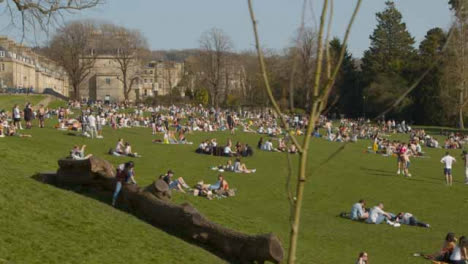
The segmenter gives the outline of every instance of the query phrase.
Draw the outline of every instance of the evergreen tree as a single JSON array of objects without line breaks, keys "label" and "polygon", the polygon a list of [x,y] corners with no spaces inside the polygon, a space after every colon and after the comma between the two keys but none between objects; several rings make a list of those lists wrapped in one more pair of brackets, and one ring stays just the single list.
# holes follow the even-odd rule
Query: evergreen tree
[{"label": "evergreen tree", "polygon": [[[394,99],[405,90],[414,73],[413,69],[415,60],[417,55],[414,48],[414,39],[407,30],[406,25],[402,20],[402,15],[396,8],[392,1],[387,1],[385,10],[376,14],[377,20],[377,26],[370,37],[371,45],[369,49],[364,54],[362,68],[363,72],[364,84],[366,87],[365,96],[369,98],[370,103],[368,108],[373,115],[378,114],[391,104]],[[410,99],[405,99],[393,112],[393,114],[401,112],[404,108],[410,104]]]},{"label": "evergreen tree", "polygon": [[[433,125],[447,125],[446,107],[445,102],[446,102],[441,95],[442,90],[441,83],[443,76],[444,61],[442,60],[421,82],[411,95],[412,99],[414,103],[410,111],[412,119],[416,124]],[[440,28],[433,28],[427,32],[424,40],[420,43],[419,50],[419,57],[418,74],[421,74],[432,66],[433,62],[440,59],[440,56],[443,56],[442,49],[446,41],[447,37],[446,33]]]},{"label": "evergreen tree", "polygon": [[[329,106],[333,112],[337,112],[343,114],[347,117],[358,117],[362,115],[362,90],[359,84],[359,74],[355,65],[355,62],[352,56],[346,47],[344,58],[329,100]],[[334,62],[336,61],[342,48],[342,43],[338,38],[334,38],[330,43],[330,51]]]}]

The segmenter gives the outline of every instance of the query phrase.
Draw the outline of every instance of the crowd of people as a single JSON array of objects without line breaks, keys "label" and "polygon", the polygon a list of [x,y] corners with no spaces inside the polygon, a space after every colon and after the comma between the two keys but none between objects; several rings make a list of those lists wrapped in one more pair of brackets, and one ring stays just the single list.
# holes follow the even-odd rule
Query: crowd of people
[{"label": "crowd of people", "polygon": [[[296,146],[289,139],[289,135],[302,136],[305,132],[309,122],[307,116],[295,115],[287,115],[283,116],[289,127],[284,127],[276,114],[271,111],[238,111],[224,110],[200,106],[150,106],[138,105],[133,107],[123,104],[105,104],[98,102],[94,104],[87,104],[71,101],[68,107],[61,107],[57,109],[49,109],[40,104],[35,110],[29,102],[21,112],[19,105],[14,106],[11,112],[0,112],[0,137],[17,135],[28,136],[17,132],[24,129],[31,129],[33,125],[32,120],[37,119],[39,128],[45,127],[46,120],[52,117],[57,117],[56,129],[79,132],[84,136],[93,139],[102,139],[104,126],[114,130],[138,127],[148,128],[152,135],[162,135],[162,139],[153,139],[153,143],[170,144],[191,144],[186,137],[194,132],[208,133],[226,131],[234,138],[238,129],[246,133],[253,133],[261,136],[256,146],[259,151],[298,153]],[[426,157],[423,147],[433,148],[462,149],[468,138],[461,133],[447,133],[445,143],[441,146],[435,136],[428,135],[424,129],[414,129],[404,121],[398,122],[394,120],[372,122],[363,118],[355,119],[342,118],[334,122],[325,117],[321,116],[313,133],[314,137],[334,142],[356,142],[360,140],[371,140],[372,144],[368,151],[397,158],[397,174],[402,174],[407,177],[413,177],[409,171],[412,157]],[[169,170],[158,178],[166,183],[169,189],[177,192],[188,193],[210,199],[234,196],[237,190],[231,188],[223,173],[228,172],[251,174],[257,169],[248,168],[241,158],[253,156],[254,150],[249,144],[238,141],[235,145],[231,139],[220,145],[214,136],[208,136],[196,148],[195,153],[229,157],[226,163],[210,168],[219,173],[215,182],[210,184],[200,181],[190,186],[183,177],[174,177],[174,171]],[[391,213],[384,210],[383,202],[367,209],[365,200],[361,200],[352,206],[351,212],[341,213],[342,217],[371,224],[386,223],[395,227],[404,225],[430,228],[429,224],[420,221],[410,212]],[[425,256],[434,260],[442,259],[448,263],[458,264],[467,259],[466,249],[468,244],[463,236],[458,244],[452,235],[448,237],[441,253]],[[126,184],[136,184],[135,165],[132,160],[117,166],[115,191],[112,196],[112,205],[116,206],[122,186]],[[109,152],[110,155],[129,157],[142,157],[132,149],[130,142],[121,138]],[[448,153],[440,161],[443,165],[446,184],[452,186],[452,169],[456,159]],[[69,158],[76,160],[85,160],[91,158],[93,154],[86,154],[86,145],[75,145],[70,152]],[[409,135],[409,141],[405,142],[391,139],[392,135],[397,133]],[[468,153],[463,151],[462,158],[465,163],[465,180],[468,185]],[[367,252],[361,252],[356,263],[369,263]]]}]

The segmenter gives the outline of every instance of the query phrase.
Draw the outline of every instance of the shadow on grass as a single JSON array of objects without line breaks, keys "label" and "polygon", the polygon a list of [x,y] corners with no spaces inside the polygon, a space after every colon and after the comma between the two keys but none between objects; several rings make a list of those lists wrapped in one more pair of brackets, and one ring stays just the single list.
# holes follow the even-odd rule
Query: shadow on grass
[{"label": "shadow on grass", "polygon": [[[131,215],[159,229],[169,235],[174,236],[185,241],[186,242],[201,248],[225,261],[226,263],[235,264],[242,263],[242,262],[228,258],[221,252],[209,246],[195,240],[189,239],[176,229],[160,226],[155,225],[151,223],[143,216],[135,212],[131,211],[129,207],[117,206],[116,209]],[[111,207],[112,196],[112,192],[107,191],[91,187],[77,186],[72,187],[68,186],[61,186],[45,182],[44,178],[44,174],[36,174],[30,177],[37,181],[42,183],[51,185],[62,190],[71,191],[75,193],[95,200],[105,204]]]},{"label": "shadow on grass", "polygon": [[383,170],[373,169],[362,167],[360,167],[361,170],[366,171],[366,174],[371,175],[379,176],[383,176],[388,177],[395,176],[395,174],[391,173],[388,171]]}]

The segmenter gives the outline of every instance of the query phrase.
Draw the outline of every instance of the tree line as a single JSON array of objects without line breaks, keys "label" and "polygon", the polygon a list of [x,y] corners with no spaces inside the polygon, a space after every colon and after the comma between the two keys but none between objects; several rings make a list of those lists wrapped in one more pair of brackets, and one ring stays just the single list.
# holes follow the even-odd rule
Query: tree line
[{"label": "tree line", "polygon": [[[370,37],[371,43],[361,59],[356,58],[346,49],[342,65],[330,93],[323,113],[342,115],[353,118],[359,117],[404,119],[418,124],[459,126],[464,127],[468,98],[466,83],[467,45],[467,12],[464,7],[468,0],[449,0],[448,4],[453,12],[454,23],[450,30],[439,28],[430,29],[416,48],[414,38],[407,29],[403,16],[392,1],[387,1],[385,9],[376,14],[377,25]],[[89,73],[99,54],[90,51],[114,50],[121,73],[125,95],[129,93],[138,78],[136,69],[153,59],[185,61],[183,80],[176,86],[178,96],[183,89],[187,97],[195,102],[216,107],[223,106],[233,107],[242,105],[255,106],[269,106],[255,51],[236,51],[232,40],[223,30],[216,28],[208,30],[200,36],[198,48],[184,51],[150,51],[146,39],[141,32],[110,24],[100,25],[90,21],[74,21],[59,29],[48,45],[46,53],[64,67],[68,74],[75,96],[79,95],[79,85]],[[264,50],[265,60],[273,94],[282,109],[292,112],[309,112],[312,100],[312,81],[317,65],[317,33],[314,28],[303,26],[296,32],[290,46],[280,50]],[[341,39],[333,38],[328,42],[332,64],[336,61],[342,46]],[[101,33],[98,41],[96,32],[108,33],[119,38],[106,41]]]}]

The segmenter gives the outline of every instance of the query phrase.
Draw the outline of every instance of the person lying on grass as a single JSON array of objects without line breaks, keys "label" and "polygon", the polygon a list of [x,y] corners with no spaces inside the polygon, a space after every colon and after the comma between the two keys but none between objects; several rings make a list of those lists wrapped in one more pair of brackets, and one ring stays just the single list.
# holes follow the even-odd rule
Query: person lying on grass
[{"label": "person lying on grass", "polygon": [[431,225],[418,221],[411,213],[405,212],[401,212],[397,214],[395,218],[395,222],[407,225],[424,227],[429,228],[430,226]]},{"label": "person lying on grass", "polygon": [[174,173],[172,170],[167,170],[169,171],[165,174],[160,176],[160,179],[164,180],[168,185],[170,190],[176,190],[185,193],[184,187],[185,189],[189,189],[191,188],[187,185],[182,177],[180,177],[175,180],[173,179]]},{"label": "person lying on grass", "polygon": [[88,159],[94,155],[90,154],[89,154],[85,156],[85,151],[86,145],[82,145],[81,147],[77,145],[76,144],[70,152],[70,157],[74,160],[84,160]]}]

